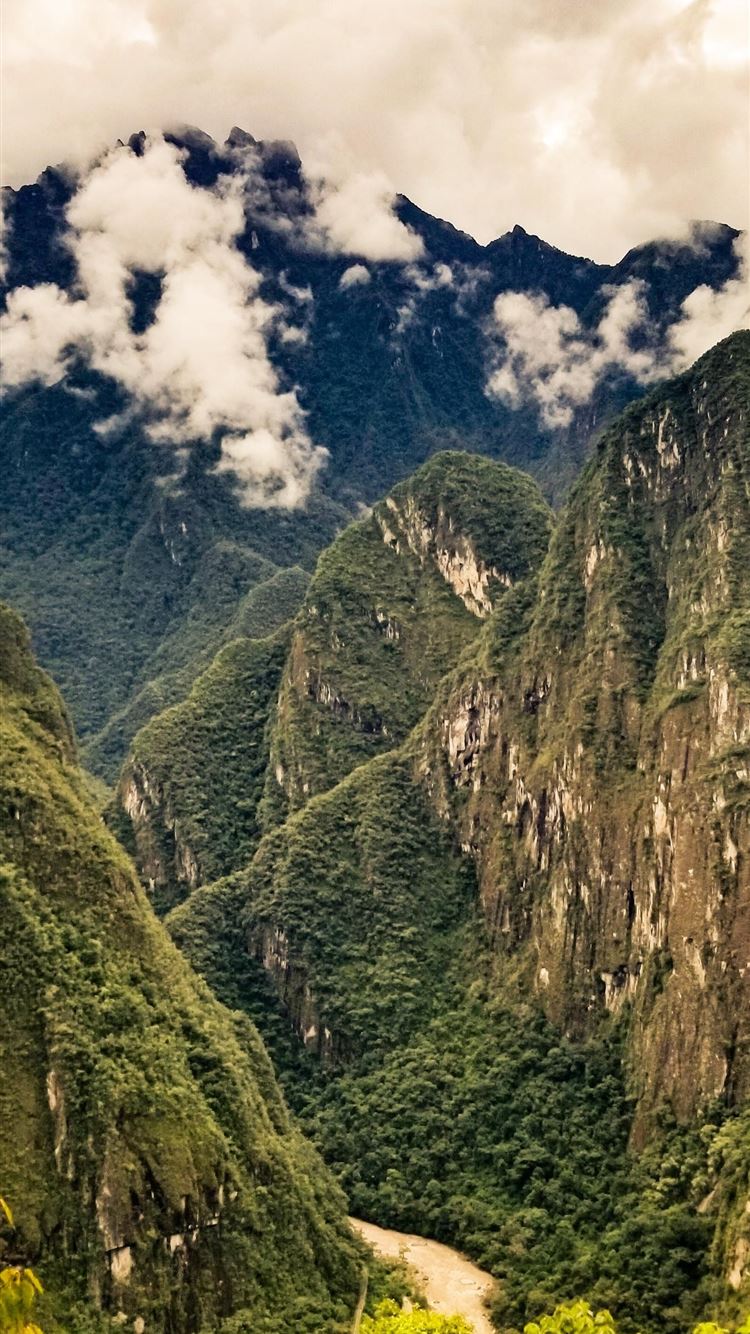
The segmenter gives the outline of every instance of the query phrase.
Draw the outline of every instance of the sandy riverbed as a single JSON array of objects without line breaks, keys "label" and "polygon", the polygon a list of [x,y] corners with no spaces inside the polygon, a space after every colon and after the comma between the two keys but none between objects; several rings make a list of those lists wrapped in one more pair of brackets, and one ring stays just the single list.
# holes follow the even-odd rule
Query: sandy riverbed
[{"label": "sandy riverbed", "polygon": [[452,1315],[461,1314],[472,1326],[476,1334],[494,1334],[485,1310],[484,1299],[492,1290],[494,1282],[491,1277],[458,1252],[443,1244],[412,1234],[404,1234],[355,1219],[349,1219],[353,1226],[378,1253],[389,1258],[402,1257],[416,1271],[430,1307],[441,1314]]}]

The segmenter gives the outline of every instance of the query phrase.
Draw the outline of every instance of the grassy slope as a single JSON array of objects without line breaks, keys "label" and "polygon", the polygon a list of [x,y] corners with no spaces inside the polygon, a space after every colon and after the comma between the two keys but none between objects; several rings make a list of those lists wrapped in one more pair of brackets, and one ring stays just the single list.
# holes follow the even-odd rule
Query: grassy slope
[{"label": "grassy slope", "polygon": [[177,878],[176,854],[188,849],[201,881],[216,878],[244,864],[254,851],[261,833],[258,812],[268,762],[270,721],[290,639],[288,627],[264,639],[238,639],[226,646],[194,684],[187,699],[155,717],[136,736],[120,782],[120,793],[124,798],[135,783],[159,795],[148,819],[134,819],[133,831],[141,865],[153,865],[155,886],[152,898],[160,912],[172,906],[186,891]]},{"label": "grassy slope", "polygon": [[105,727],[86,743],[82,757],[90,770],[113,781],[134,736],[152,718],[185,698],[197,677],[209,666],[222,646],[241,636],[258,640],[273,633],[294,616],[303,599],[310,576],[298,566],[280,569],[240,548],[224,545],[202,564],[191,586],[191,604],[182,622],[162,640],[142,670],[146,682],[122,710],[109,719]]}]

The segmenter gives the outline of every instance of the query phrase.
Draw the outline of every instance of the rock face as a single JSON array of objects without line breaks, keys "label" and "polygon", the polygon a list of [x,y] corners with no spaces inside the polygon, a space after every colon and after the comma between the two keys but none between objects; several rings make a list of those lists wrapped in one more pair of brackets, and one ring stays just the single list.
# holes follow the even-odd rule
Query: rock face
[{"label": "rock face", "polygon": [[750,335],[738,335],[700,361],[691,373],[630,410],[605,436],[558,525],[533,604],[524,614],[510,603],[487,630],[475,665],[444,688],[426,726],[420,773],[477,866],[482,905],[497,951],[525,957],[542,1008],[559,1026],[579,1035],[594,1027],[602,1010],[617,1014],[632,1006],[628,1062],[639,1105],[633,1136],[641,1143],[654,1108],[668,1099],[683,1120],[713,1098],[743,1100],[750,1087]]},{"label": "rock face", "polygon": [[321,1331],[355,1306],[359,1267],[346,1226],[343,1199],[289,1117],[258,1034],[250,1023],[220,1007],[172,944],[144,897],[131,865],[92,807],[75,761],[73,740],[57,691],[33,663],[22,622],[4,606],[0,610],[0,906],[6,943],[0,973],[0,1177],[18,1226],[10,1244],[41,1273],[59,1328],[76,1328],[65,1303],[78,1300],[129,1327],[189,1334],[238,1309],[294,1327],[297,1304],[319,1311]]},{"label": "rock face", "polygon": [[[387,750],[415,722],[416,698],[401,723],[376,692],[384,680],[374,656],[356,679],[359,697],[345,671],[365,660],[350,650],[364,635],[397,657],[399,675],[407,678],[411,663],[402,649],[415,629],[378,574],[379,603],[371,611],[367,556],[351,561],[356,541],[366,554],[376,529],[387,551],[437,575],[485,628],[457,670],[443,681],[419,731],[413,764],[432,804],[476,866],[482,910],[496,951],[521,963],[546,1014],[564,1031],[579,1038],[596,1029],[603,1015],[630,1015],[627,1062],[638,1103],[633,1142],[643,1143],[656,1108],[668,1101],[683,1122],[714,1098],[741,1102],[750,1091],[750,498],[750,335],[737,335],[698,363],[694,370],[634,407],[606,434],[558,524],[537,583],[488,548],[451,512],[451,499],[426,498],[419,476],[376,508],[368,527],[350,530],[321,562],[296,634],[281,690],[280,718],[296,708],[295,725],[274,736],[269,783],[286,787],[293,808],[334,784],[337,766],[321,761],[326,715],[340,735],[366,731],[372,750]],[[361,763],[362,751],[340,748],[338,774]]]}]

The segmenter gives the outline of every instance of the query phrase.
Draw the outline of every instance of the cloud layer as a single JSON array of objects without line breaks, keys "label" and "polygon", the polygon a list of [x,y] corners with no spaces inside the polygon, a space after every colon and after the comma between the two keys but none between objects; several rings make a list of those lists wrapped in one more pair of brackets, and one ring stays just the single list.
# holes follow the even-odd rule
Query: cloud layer
[{"label": "cloud layer", "polygon": [[[69,241],[77,266],[79,295],[69,295],[50,283],[12,291],[0,327],[3,343],[3,377],[8,388],[34,379],[49,384],[61,379],[75,357],[125,387],[135,408],[144,414],[151,438],[177,448],[217,435],[222,442],[218,470],[233,473],[245,503],[289,507],[302,503],[326,454],[310,442],[296,394],[282,391],[267,352],[267,336],[274,326],[286,331],[282,310],[259,296],[260,278],[234,246],[244,224],[240,182],[221,180],[213,192],[188,185],[177,150],[162,140],[150,144],[141,158],[123,149],[112,151],[84,181],[68,206]],[[138,272],[160,275],[161,293],[152,323],[141,333],[134,332],[130,290]],[[175,453],[169,453],[164,471],[174,466]],[[100,430],[114,429],[118,422],[101,423]]]},{"label": "cloud layer", "polygon": [[[612,262],[634,243],[679,232],[687,219],[710,217],[742,227],[748,222],[747,19],[745,0],[498,0],[315,0],[271,0],[262,6],[227,0],[213,6],[194,0],[7,0],[5,20],[4,141],[10,182],[30,180],[45,165],[76,154],[83,160],[139,127],[194,123],[222,139],[232,124],[243,124],[258,137],[295,139],[306,162],[329,140],[341,143],[347,164],[335,218],[327,219],[337,244],[346,245],[347,211],[361,207],[362,192],[403,190],[421,205],[486,241],[517,223],[572,252]],[[371,237],[371,258],[380,243]]]}]

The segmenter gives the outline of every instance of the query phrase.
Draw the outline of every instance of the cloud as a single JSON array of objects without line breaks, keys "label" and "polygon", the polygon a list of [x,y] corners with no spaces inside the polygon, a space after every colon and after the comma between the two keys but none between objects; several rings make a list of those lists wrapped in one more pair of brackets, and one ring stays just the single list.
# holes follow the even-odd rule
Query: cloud
[{"label": "cloud", "polygon": [[536,404],[543,424],[552,429],[570,424],[575,408],[589,401],[599,380],[616,368],[643,383],[650,383],[666,372],[652,349],[634,348],[629,340],[634,331],[643,327],[648,317],[642,281],[634,280],[610,290],[608,305],[595,331],[585,331],[576,312],[568,306],[551,306],[545,296],[512,292],[499,295],[494,304],[494,334],[502,339],[495,366],[487,383],[487,392],[515,409],[528,399]]},{"label": "cloud", "polygon": [[395,192],[383,172],[351,170],[347,175],[345,167],[336,176],[330,175],[311,180],[311,189],[315,212],[307,230],[312,242],[320,241],[324,248],[335,254],[356,256],[374,262],[393,262],[408,263],[421,257],[424,250],[422,238],[401,222],[393,210]]},{"label": "cloud", "polygon": [[[62,378],[75,357],[122,385],[145,417],[153,440],[178,448],[218,434],[222,445],[218,471],[234,474],[244,503],[290,508],[303,502],[326,453],[311,443],[295,392],[282,390],[267,351],[267,337],[273,328],[286,329],[281,308],[268,303],[259,296],[260,278],[233,244],[244,225],[241,192],[235,180],[222,180],[210,191],[188,185],[177,149],[158,139],[139,157],[125,149],[112,151],[84,180],[68,207],[69,243],[77,265],[77,294],[69,295],[48,284],[11,291],[2,321],[4,383],[9,388],[34,379],[50,384]],[[130,292],[133,276],[141,271],[161,277],[161,293],[152,323],[141,334],[133,331]]]},{"label": "cloud", "polygon": [[371,276],[369,270],[365,265],[359,264],[355,264],[348,267],[340,277],[339,286],[343,291],[353,286],[370,284]]},{"label": "cloud", "polygon": [[412,325],[418,314],[420,301],[425,295],[453,285],[455,277],[450,266],[440,261],[430,269],[411,264],[404,269],[404,276],[414,289],[397,308],[397,319],[392,336],[397,340],[404,331]]},{"label": "cloud", "polygon": [[278,145],[301,166],[307,195],[305,208],[300,208],[300,199],[293,186],[283,186],[276,179],[272,186],[263,172],[263,161],[269,147],[255,143],[249,135],[235,129],[231,134],[230,153],[244,178],[244,195],[249,215],[286,237],[289,243],[301,249],[340,255],[350,255],[376,262],[408,263],[423,255],[422,238],[400,221],[394,210],[396,190],[382,171],[363,171],[351,155],[339,134],[327,134],[316,144],[304,163],[300,165],[293,144]]},{"label": "cloud", "polygon": [[350,201],[393,185],[429,211],[488,241],[518,223],[566,250],[610,262],[639,242],[676,233],[690,217],[713,217],[742,227],[748,222],[747,7],[735,0],[526,0],[408,0],[273,0],[265,6],[230,0],[215,5],[183,0],[7,0],[4,22],[4,145],[7,177],[14,185],[32,179],[47,163],[72,157],[82,161],[142,125],[198,124],[219,139],[237,122],[259,137],[295,139],[307,164],[323,140],[337,135],[347,152],[346,177],[357,171],[363,178],[328,205],[331,233],[352,246]]},{"label": "cloud", "polygon": [[669,329],[668,340],[675,368],[684,369],[710,348],[736,330],[750,327],[750,231],[737,238],[735,248],[738,260],[737,274],[717,290],[705,285],[698,286],[683,302],[681,319]]},{"label": "cloud", "polygon": [[[645,385],[685,369],[707,350],[738,329],[750,327],[750,234],[744,233],[734,242],[738,263],[736,275],[717,290],[703,284],[692,291],[683,302],[679,318],[662,333],[654,331],[646,302],[646,284],[640,279],[609,289],[609,302],[595,330],[585,330],[576,312],[567,306],[551,306],[545,296],[510,291],[496,298],[489,330],[492,367],[487,383],[487,393],[515,409],[527,401],[536,404],[542,424],[551,429],[569,425],[577,407],[589,402],[597,385],[607,374],[618,370]],[[696,234],[696,244],[700,247],[702,233]]]}]

